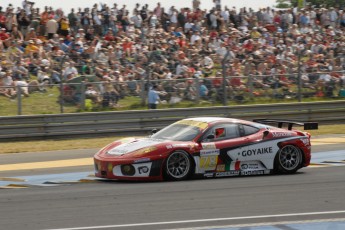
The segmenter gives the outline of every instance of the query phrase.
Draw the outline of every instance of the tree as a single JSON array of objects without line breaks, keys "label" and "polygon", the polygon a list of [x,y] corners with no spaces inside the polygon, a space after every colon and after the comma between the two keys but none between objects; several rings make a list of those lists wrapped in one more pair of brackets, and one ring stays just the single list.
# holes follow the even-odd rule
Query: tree
[{"label": "tree", "polygon": [[[305,3],[309,5],[314,6],[318,8],[322,7],[326,7],[327,8],[332,6],[335,7],[344,7],[345,5],[345,4],[344,0],[305,0]],[[299,5],[299,2],[302,0],[291,0],[291,5],[295,7]],[[277,2],[279,1],[281,0],[277,0]]]},{"label": "tree", "polygon": [[276,0],[277,5],[274,7],[279,8],[290,8],[291,6],[291,1],[287,0]]}]

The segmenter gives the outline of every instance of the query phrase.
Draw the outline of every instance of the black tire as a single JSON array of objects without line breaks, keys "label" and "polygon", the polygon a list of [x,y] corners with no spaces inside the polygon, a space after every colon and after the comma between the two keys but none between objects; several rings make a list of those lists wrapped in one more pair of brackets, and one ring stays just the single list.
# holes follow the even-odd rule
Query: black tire
[{"label": "black tire", "polygon": [[166,178],[166,179],[171,180],[177,181],[182,180],[189,178],[192,174],[194,169],[194,164],[189,154],[184,151],[180,150],[176,150],[168,156],[165,162],[164,167],[164,174]]},{"label": "black tire", "polygon": [[285,173],[290,174],[294,173],[300,168],[303,161],[302,153],[300,149],[298,147],[291,145],[286,145],[281,148],[277,154],[275,161],[275,171],[279,173]]}]

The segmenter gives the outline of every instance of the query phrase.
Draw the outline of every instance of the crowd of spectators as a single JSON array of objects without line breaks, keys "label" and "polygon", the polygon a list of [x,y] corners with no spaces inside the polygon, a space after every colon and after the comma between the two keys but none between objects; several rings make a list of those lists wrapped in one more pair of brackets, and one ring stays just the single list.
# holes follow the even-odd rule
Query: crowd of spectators
[{"label": "crowd of spectators", "polygon": [[[27,97],[33,91],[45,91],[48,84],[58,84],[62,82],[77,82],[81,75],[95,76],[81,78],[86,82],[85,95],[95,103],[101,103],[105,106],[116,106],[119,99],[129,95],[140,96],[144,86],[139,84],[140,80],[149,80],[163,99],[169,101],[184,99],[194,100],[197,94],[207,100],[212,92],[221,92],[217,88],[225,84],[228,90],[247,91],[248,75],[255,87],[265,89],[276,87],[288,87],[294,80],[290,74],[302,73],[303,86],[311,88],[324,87],[331,83],[341,87],[345,80],[345,14],[344,9],[333,7],[316,7],[308,5],[304,9],[291,8],[285,9],[261,8],[256,11],[251,9],[217,5],[212,10],[203,10],[199,0],[192,0],[192,7],[177,9],[173,6],[166,9],[161,6],[159,2],[153,6],[136,4],[135,9],[127,9],[127,6],[96,4],[90,7],[74,9],[67,12],[47,6],[43,9],[35,8],[34,3],[24,0],[22,6],[15,8],[11,5],[0,7],[0,94],[10,98],[16,95],[16,86],[20,86]],[[64,100],[78,103],[77,88],[67,84],[64,88]],[[222,60],[226,57],[227,68],[224,74],[221,68]],[[232,76],[227,82],[222,83],[221,75]],[[193,79],[198,79],[197,89]],[[147,93],[150,86],[144,85]],[[94,85],[90,82],[102,82]]]}]

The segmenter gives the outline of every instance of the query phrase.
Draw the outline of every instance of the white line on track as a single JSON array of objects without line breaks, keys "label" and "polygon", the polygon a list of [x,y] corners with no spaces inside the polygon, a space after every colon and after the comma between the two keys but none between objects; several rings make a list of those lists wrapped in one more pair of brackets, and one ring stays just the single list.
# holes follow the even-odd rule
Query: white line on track
[{"label": "white line on track", "polygon": [[220,221],[234,220],[253,219],[267,218],[280,217],[302,216],[320,215],[335,214],[338,214],[345,213],[345,210],[342,210],[338,211],[332,211],[320,212],[298,213],[270,215],[253,216],[235,217],[222,218],[204,219],[187,220],[175,221],[160,222],[144,223],[127,224],[115,225],[94,226],[84,227],[63,228],[55,229],[46,229],[49,230],[77,230],[98,229],[114,228],[133,227],[147,226],[160,225],[178,224],[189,223],[207,222]]}]

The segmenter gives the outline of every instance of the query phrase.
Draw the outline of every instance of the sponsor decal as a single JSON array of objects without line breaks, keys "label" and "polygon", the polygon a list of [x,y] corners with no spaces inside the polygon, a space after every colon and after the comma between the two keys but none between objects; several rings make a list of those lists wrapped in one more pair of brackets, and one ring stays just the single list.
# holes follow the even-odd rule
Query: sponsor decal
[{"label": "sponsor decal", "polygon": [[[301,139],[301,136],[297,137],[293,136],[294,137],[279,138],[273,140],[269,140],[256,143],[254,142],[248,145],[243,146],[239,146],[238,148],[225,151],[230,158],[232,162],[236,161],[242,161],[242,163],[248,163],[247,161],[260,161],[262,165],[262,169],[273,169],[274,165],[274,159],[275,155],[279,150],[278,144],[281,142],[294,140]],[[256,163],[252,162],[250,163]],[[231,162],[231,168],[232,164]]]},{"label": "sponsor decal", "polygon": [[191,144],[170,144],[172,145],[167,145],[166,147],[167,149],[180,148],[185,148],[187,147],[191,149],[195,146]]},{"label": "sponsor decal", "polygon": [[256,170],[254,171],[241,171],[240,174],[242,176],[257,175],[262,175],[269,174],[270,172],[270,170]]},{"label": "sponsor decal", "polygon": [[242,155],[244,157],[248,156],[252,156],[264,154],[269,154],[273,152],[272,149],[272,147],[264,147],[262,148],[255,149],[243,150],[243,151],[238,153],[238,155]]},{"label": "sponsor decal", "polygon": [[260,165],[256,163],[244,163],[246,164],[241,164],[241,170],[256,170],[260,169]]},{"label": "sponsor decal", "polygon": [[149,147],[141,149],[136,151],[131,154],[133,156],[141,156],[150,152],[157,150],[157,147],[152,147],[154,146],[150,147]]},{"label": "sponsor decal", "polygon": [[140,174],[144,174],[148,173],[149,169],[147,166],[142,166],[138,167],[138,173]]},{"label": "sponsor decal", "polygon": [[225,164],[219,164],[221,165],[217,165],[216,170],[218,172],[224,172],[225,170]]},{"label": "sponsor decal", "polygon": [[208,127],[208,123],[199,121],[189,120],[180,120],[182,121],[178,121],[177,124],[182,124],[186,125],[193,126],[197,127],[201,129],[206,129]]},{"label": "sponsor decal", "polygon": [[218,160],[218,156],[216,155],[209,155],[211,156],[200,157],[200,161],[199,166],[200,168],[206,171],[211,170],[215,170],[215,169],[217,165]]},{"label": "sponsor decal", "polygon": [[209,177],[214,177],[214,173],[206,173],[205,172],[204,177],[211,178]]},{"label": "sponsor decal", "polygon": [[286,137],[291,136],[294,134],[290,132],[272,132],[273,137]]},{"label": "sponsor decal", "polygon": [[232,176],[236,176],[240,175],[240,171],[228,171],[226,172],[219,172],[215,173],[215,177],[221,177]]},{"label": "sponsor decal", "polygon": [[205,149],[216,149],[215,143],[202,143],[202,148]]},{"label": "sponsor decal", "polygon": [[209,150],[201,150],[200,152],[200,156],[204,156],[215,155],[219,155],[220,153],[219,149],[211,149]]}]

